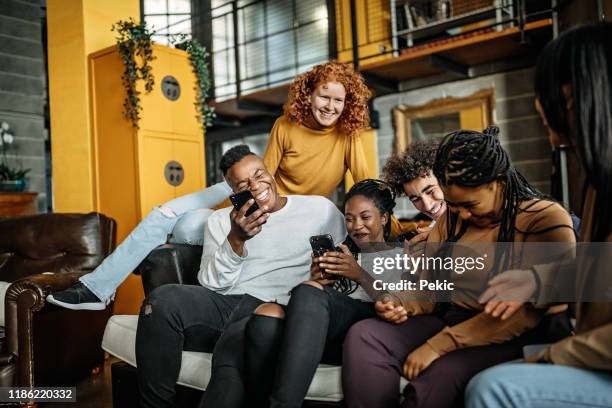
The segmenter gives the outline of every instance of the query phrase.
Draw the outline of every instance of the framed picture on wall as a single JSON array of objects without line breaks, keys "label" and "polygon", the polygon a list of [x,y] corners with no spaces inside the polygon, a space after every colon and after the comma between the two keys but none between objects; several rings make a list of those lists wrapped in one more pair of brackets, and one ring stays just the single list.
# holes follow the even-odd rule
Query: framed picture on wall
[{"label": "framed picture on wall", "polygon": [[461,98],[452,97],[434,100],[426,104],[417,106],[400,105],[392,109],[394,130],[394,153],[403,152],[412,141],[424,141],[434,138],[440,138],[453,131],[460,129],[465,129],[481,131],[492,123],[492,118],[494,106],[494,92],[491,88],[477,92],[467,97]]}]

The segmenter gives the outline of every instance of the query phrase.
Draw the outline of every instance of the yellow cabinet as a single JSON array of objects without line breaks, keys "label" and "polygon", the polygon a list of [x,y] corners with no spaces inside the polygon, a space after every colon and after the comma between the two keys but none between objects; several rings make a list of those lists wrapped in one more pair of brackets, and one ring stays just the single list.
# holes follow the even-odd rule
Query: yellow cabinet
[{"label": "yellow cabinet", "polygon": [[138,130],[122,115],[125,92],[122,82],[124,67],[115,46],[94,53],[89,56],[92,122],[92,147],[95,152],[92,167],[95,176],[96,210],[116,219],[118,226],[118,242],[122,240],[152,208],[172,199],[205,188],[204,143],[203,130],[196,117],[195,100],[195,89],[196,79],[186,52],[155,44],[152,53],[156,58],[152,63],[152,71],[155,78],[155,86],[150,94],[146,95],[140,83],[141,117]]},{"label": "yellow cabinet", "polygon": [[[156,84],[149,95],[141,91],[140,95],[142,110],[138,130],[122,115],[125,92],[121,78],[124,68],[116,48],[111,47],[92,54],[89,58],[92,95],[93,131],[93,145],[96,153],[93,165],[96,177],[97,209],[117,219],[120,240],[154,207],[174,198],[203,188],[205,184],[204,163],[204,141],[202,129],[197,120],[195,105],[195,78],[187,54],[183,51],[155,44],[152,52],[156,58],[151,64]],[[165,167],[171,162],[180,163],[185,178],[177,185],[170,184],[164,176]],[[162,85],[164,81],[169,82],[179,97],[174,100],[165,96]]]}]

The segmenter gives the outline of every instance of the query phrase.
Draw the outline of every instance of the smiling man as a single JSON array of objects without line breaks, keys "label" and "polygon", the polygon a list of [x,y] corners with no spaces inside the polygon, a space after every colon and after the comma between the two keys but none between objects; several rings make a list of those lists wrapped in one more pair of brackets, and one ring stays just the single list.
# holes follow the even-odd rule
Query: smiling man
[{"label": "smiling man", "polygon": [[[226,327],[249,314],[260,304],[267,301],[287,302],[290,289],[308,278],[311,264],[309,236],[328,233],[339,243],[346,235],[343,216],[329,200],[319,196],[279,195],[275,181],[260,158],[251,152],[247,146],[241,145],[228,150],[221,159],[220,168],[234,193],[249,190],[254,197],[239,210],[228,208],[218,210],[209,217],[204,232],[204,246],[198,278],[201,286],[185,285],[165,285],[155,290],[144,300],[139,319],[136,342],[139,389],[142,407],[174,407],[175,385],[180,371],[182,350],[211,352]],[[259,209],[247,217],[246,213],[255,200]]]},{"label": "smiling man", "polygon": [[402,154],[391,157],[386,163],[383,169],[384,180],[390,184],[397,194],[407,196],[416,209],[434,221],[438,220],[446,211],[446,205],[444,195],[432,170],[438,145],[436,141],[428,142],[413,142]]}]

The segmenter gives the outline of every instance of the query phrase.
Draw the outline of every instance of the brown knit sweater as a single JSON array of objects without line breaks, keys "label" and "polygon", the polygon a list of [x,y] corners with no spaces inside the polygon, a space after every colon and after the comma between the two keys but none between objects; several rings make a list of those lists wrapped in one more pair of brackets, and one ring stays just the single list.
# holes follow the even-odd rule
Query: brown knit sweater
[{"label": "brown knit sweater", "polygon": [[[451,327],[446,327],[427,341],[433,349],[441,355],[457,349],[506,342],[518,336],[537,325],[547,310],[524,306],[508,319],[503,321],[482,312],[463,322]],[[530,200],[521,203],[515,226],[515,239],[518,254],[522,243],[539,242],[575,242],[575,237],[570,216],[559,204],[544,200]],[[451,299],[454,304],[471,310],[482,311],[483,307],[477,300],[490,268],[486,268],[480,271],[472,271],[461,275],[453,273],[450,276],[455,286]],[[484,228],[480,228],[470,224],[465,232],[457,242],[459,244],[480,244],[495,243],[499,233],[499,225],[492,225]],[[432,313],[435,307],[435,301],[414,301],[414,293],[396,293],[409,316]],[[428,237],[427,245],[445,242],[447,238],[447,231],[450,213],[440,219]],[[491,253],[488,256],[491,261],[496,254]],[[520,267],[522,262],[515,263],[514,268]],[[458,222],[457,231],[461,226],[461,222]],[[493,262],[486,262],[489,267]]]}]

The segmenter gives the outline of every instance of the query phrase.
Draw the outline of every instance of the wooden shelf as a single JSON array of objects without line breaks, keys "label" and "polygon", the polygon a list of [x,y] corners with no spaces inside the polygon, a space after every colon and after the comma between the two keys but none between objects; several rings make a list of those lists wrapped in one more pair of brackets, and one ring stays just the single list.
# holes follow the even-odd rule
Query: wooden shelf
[{"label": "wooden shelf", "polygon": [[289,84],[284,84],[244,95],[239,99],[231,99],[213,104],[216,112],[220,115],[237,117],[242,119],[257,116],[279,116],[282,110],[282,105],[286,102],[289,88]]},{"label": "wooden shelf", "polygon": [[0,192],[0,217],[7,217],[31,215],[38,213],[37,212],[36,198],[39,193],[32,192]]},{"label": "wooden shelf", "polygon": [[478,34],[437,41],[431,44],[418,46],[404,50],[402,54],[396,58],[369,64],[363,63],[360,71],[393,81],[402,81],[439,74],[448,70],[442,66],[431,61],[437,57],[457,66],[468,67],[529,54],[535,54],[552,36],[552,20],[546,19],[525,24],[525,32],[531,44],[521,44],[519,27],[513,27],[500,31],[489,31]]}]

